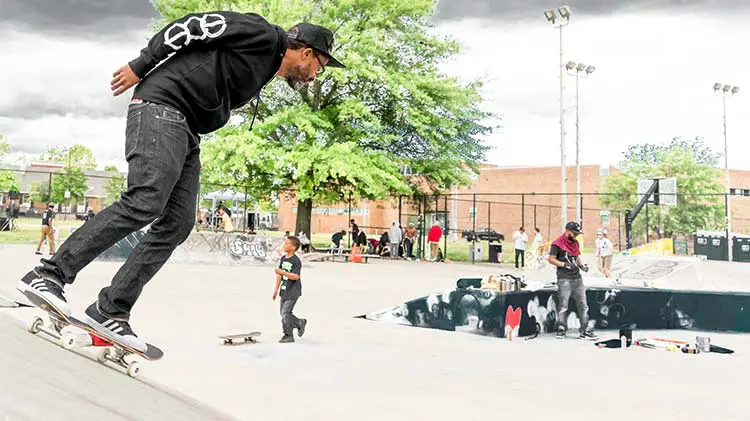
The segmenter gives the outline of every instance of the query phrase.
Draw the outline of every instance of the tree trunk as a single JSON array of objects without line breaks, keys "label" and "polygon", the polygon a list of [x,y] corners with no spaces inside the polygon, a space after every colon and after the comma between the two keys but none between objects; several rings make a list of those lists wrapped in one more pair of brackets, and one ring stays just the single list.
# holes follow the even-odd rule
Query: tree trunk
[{"label": "tree trunk", "polygon": [[312,199],[307,199],[305,200],[298,200],[297,212],[296,227],[293,235],[297,235],[301,232],[304,232],[307,237],[311,239],[311,226],[312,204]]}]

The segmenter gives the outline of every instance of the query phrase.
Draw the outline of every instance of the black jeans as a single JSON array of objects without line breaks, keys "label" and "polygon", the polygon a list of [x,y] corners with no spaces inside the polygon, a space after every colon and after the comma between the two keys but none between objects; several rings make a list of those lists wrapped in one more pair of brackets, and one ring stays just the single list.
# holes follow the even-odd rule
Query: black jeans
[{"label": "black jeans", "polygon": [[42,270],[53,273],[66,284],[72,284],[79,272],[100,254],[129,234],[150,224],[150,228],[112,280],[111,285],[102,289],[98,298],[99,310],[109,317],[126,320],[144,287],[166,262],[176,247],[186,240],[194,225],[197,195],[199,191],[200,149],[200,138],[190,130],[182,113],[158,103],[131,104],[128,112],[126,130],[125,157],[129,166],[127,191],[121,194],[120,199],[106,208],[74,232],[51,258],[42,260]]},{"label": "black jeans", "polygon": [[515,268],[519,268],[519,256],[521,264],[520,267],[525,267],[525,250],[515,249]]},{"label": "black jeans", "polygon": [[298,328],[300,324],[300,319],[296,317],[293,313],[293,309],[299,298],[300,297],[295,298],[287,299],[282,298],[280,301],[280,312],[282,324],[282,331],[285,336],[293,336],[293,330],[295,327]]}]

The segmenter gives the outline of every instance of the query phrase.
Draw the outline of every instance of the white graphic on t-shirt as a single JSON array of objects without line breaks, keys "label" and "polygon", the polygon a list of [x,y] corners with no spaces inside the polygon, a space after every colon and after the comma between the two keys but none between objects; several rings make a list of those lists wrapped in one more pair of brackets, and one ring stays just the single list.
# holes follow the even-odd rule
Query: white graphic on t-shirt
[{"label": "white graphic on t-shirt", "polygon": [[[165,31],[164,36],[165,44],[176,51],[183,47],[188,46],[192,40],[204,40],[208,38],[214,39],[221,35],[227,28],[226,20],[224,16],[217,14],[204,14],[202,17],[192,16],[183,22],[176,22]],[[194,25],[196,22],[198,26]]]}]

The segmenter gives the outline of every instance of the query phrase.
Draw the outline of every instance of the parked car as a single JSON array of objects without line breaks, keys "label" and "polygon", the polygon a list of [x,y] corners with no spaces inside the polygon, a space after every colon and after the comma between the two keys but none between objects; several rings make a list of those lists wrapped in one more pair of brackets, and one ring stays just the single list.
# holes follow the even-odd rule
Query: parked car
[{"label": "parked car", "polygon": [[463,231],[462,235],[468,242],[475,241],[487,241],[491,243],[494,242],[503,242],[505,239],[504,235],[490,228],[482,228],[474,231],[468,230]]}]

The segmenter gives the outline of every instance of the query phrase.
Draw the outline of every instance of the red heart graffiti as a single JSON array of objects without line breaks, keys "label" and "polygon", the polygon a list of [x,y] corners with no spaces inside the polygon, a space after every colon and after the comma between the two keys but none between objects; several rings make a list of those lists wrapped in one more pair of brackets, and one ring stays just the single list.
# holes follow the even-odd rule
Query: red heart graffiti
[{"label": "red heart graffiti", "polygon": [[505,323],[505,335],[508,340],[512,340],[512,337],[516,336],[519,328],[521,319],[522,311],[520,307],[513,310],[512,306],[509,305],[506,312]]}]

